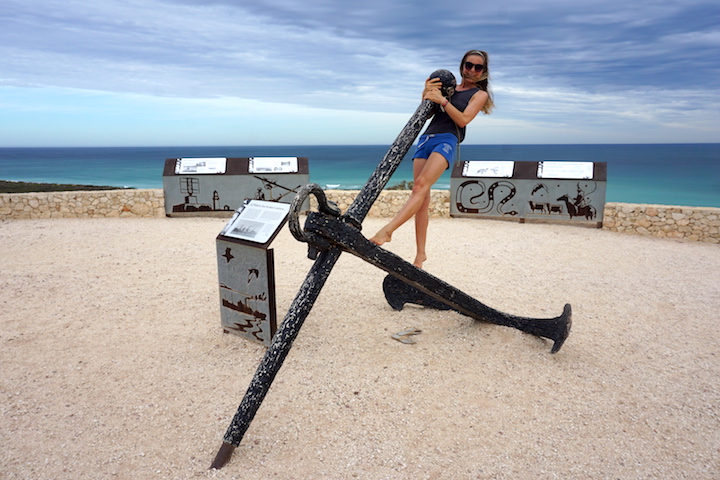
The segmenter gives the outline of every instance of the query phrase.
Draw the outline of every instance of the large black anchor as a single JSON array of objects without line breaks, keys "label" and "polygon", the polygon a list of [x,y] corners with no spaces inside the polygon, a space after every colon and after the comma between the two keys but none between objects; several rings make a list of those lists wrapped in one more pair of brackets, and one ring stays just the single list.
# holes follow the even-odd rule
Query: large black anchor
[{"label": "large black anchor", "polygon": [[[400,295],[388,297],[392,307],[398,309],[405,303],[432,304],[431,299],[476,319],[517,328],[528,333],[552,339],[554,343],[552,353],[557,352],[569,334],[571,319],[570,305],[566,305],[561,317],[546,320],[517,317],[494,310],[433,276],[374,244],[360,234],[362,221],[409,149],[434,108],[433,102],[424,99],[346,212],[343,216],[337,206],[328,201],[323,190],[317,184],[311,184],[302,189],[294,199],[289,220],[290,230],[296,238],[309,244],[309,257],[315,261],[288,310],[254,376],[226,432],[221,446],[211,466],[218,469],[225,465],[242,439],[261,404],[331,271],[343,251],[347,251],[382,269],[398,280]],[[445,69],[431,73],[430,78],[441,78],[443,94],[447,97],[452,95],[456,83],[454,75]],[[309,212],[304,231],[299,225],[299,213],[305,200],[312,193],[318,201],[319,212]]]}]

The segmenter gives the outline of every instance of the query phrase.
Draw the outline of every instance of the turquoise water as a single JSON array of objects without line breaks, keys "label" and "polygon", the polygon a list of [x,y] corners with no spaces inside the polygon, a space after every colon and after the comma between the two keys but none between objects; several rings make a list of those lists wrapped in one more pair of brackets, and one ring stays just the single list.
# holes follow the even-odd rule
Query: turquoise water
[{"label": "turquoise water", "polygon": [[[0,180],[105,185],[141,188],[162,188],[162,173],[165,158],[201,157],[303,156],[309,159],[311,182],[343,189],[360,189],[389,149],[388,145],[365,146],[322,146],[152,147],[78,148],[0,148]],[[460,153],[462,160],[504,160],[527,161],[562,160],[606,162],[608,166],[607,201],[614,202],[720,207],[720,144],[653,144],[623,145],[462,145]],[[413,179],[410,153],[392,177],[388,186]],[[450,188],[450,173],[449,169],[436,184],[437,189]]]}]

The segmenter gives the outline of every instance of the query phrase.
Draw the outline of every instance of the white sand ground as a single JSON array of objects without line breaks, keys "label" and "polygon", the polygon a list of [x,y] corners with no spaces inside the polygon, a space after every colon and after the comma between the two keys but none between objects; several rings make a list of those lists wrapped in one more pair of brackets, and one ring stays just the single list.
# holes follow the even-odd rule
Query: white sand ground
[{"label": "white sand ground", "polygon": [[[432,220],[426,270],[495,308],[523,316],[554,317],[567,301],[573,305],[573,331],[560,353],[550,355],[550,343],[508,328],[476,322],[457,313],[409,307],[397,313],[386,304],[380,286],[385,273],[346,253],[340,258],[254,421],[228,464],[222,470],[208,470],[265,349],[242,338],[222,332],[220,325],[215,240],[226,219],[186,219],[35,220],[0,222],[0,479],[515,479],[720,479],[720,248],[716,245],[645,238],[577,227],[523,224],[471,219]],[[282,318],[310,267],[305,247],[284,230],[273,244],[276,262],[278,315]],[[388,249],[412,260],[414,234],[410,225],[398,231]],[[390,335],[409,326],[423,330],[415,346],[395,342]],[[382,219],[367,219],[363,230],[370,234],[382,225]]]}]

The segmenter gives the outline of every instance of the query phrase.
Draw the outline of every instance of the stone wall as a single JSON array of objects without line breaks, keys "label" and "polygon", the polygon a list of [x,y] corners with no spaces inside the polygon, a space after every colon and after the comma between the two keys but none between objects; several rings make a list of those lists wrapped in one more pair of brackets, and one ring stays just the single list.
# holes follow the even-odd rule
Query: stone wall
[{"label": "stone wall", "polygon": [[[0,220],[43,218],[143,217],[165,217],[164,197],[162,189],[146,190],[127,189],[126,190],[59,192],[16,194],[0,194]],[[720,208],[709,208],[617,203],[605,204],[603,228],[615,232],[715,243],[720,243]],[[367,216],[389,218],[395,215],[408,198],[409,191],[395,190],[383,190]],[[433,190],[431,204],[431,218],[449,218],[450,191],[445,190]],[[342,211],[346,210],[360,191],[330,190],[326,192],[328,198],[338,204]]]},{"label": "stone wall", "polygon": [[56,192],[49,192],[14,194],[0,194],[0,219],[70,218],[119,217],[159,217],[165,215],[163,190],[159,189],[125,189],[121,190]]},{"label": "stone wall", "polygon": [[[383,190],[376,201],[373,205],[368,213],[368,217],[376,217],[391,218],[397,213],[407,200],[410,192],[407,190]],[[443,190],[432,190],[431,195],[430,214],[431,218],[449,218],[450,200],[449,191]],[[360,190],[329,190],[325,192],[329,200],[334,201],[344,213],[358,194]],[[315,199],[311,195],[311,201]]]},{"label": "stone wall", "polygon": [[[715,243],[720,243],[720,208],[671,206],[638,204],[605,203],[603,229],[623,233]],[[384,190],[369,212],[368,216],[385,217],[393,217],[408,198],[409,191]],[[432,192],[431,209],[431,217],[438,218],[449,217],[450,192],[445,190],[436,190]],[[329,199],[336,202],[344,212],[359,192],[335,190],[326,192]]]},{"label": "stone wall", "polygon": [[607,203],[604,212],[603,228],[614,232],[627,233],[665,238],[672,238],[713,243],[720,243],[720,208],[671,206],[638,204]]}]

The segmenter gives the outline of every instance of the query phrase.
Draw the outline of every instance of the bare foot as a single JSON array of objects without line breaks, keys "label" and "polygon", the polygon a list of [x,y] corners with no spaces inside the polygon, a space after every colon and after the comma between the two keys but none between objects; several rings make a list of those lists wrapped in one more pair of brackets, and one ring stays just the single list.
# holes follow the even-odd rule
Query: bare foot
[{"label": "bare foot", "polygon": [[388,233],[383,229],[379,230],[373,237],[369,239],[371,242],[379,246],[392,240],[392,234]]},{"label": "bare foot", "polygon": [[417,254],[415,259],[413,263],[414,266],[420,269],[424,268],[423,267],[423,263],[427,260],[427,256],[424,254]]}]

